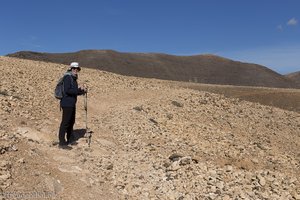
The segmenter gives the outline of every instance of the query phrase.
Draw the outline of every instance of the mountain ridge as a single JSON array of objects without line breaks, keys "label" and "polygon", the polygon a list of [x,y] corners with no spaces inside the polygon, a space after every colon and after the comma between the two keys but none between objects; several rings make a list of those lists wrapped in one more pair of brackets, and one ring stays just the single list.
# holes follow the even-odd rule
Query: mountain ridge
[{"label": "mountain ridge", "polygon": [[284,76],[264,66],[256,64],[246,63],[235,61],[215,55],[209,54],[185,56],[181,56],[158,53],[135,53],[119,52],[112,50],[81,50],[81,51],[66,53],[48,53],[25,51],[20,51],[6,56],[20,58],[64,64],[68,65],[71,61],[76,61],[85,67],[98,69],[123,75],[130,76],[161,79],[178,81],[204,83],[226,85],[253,86],[284,88],[300,88],[300,84],[286,76]]},{"label": "mountain ridge", "polygon": [[296,72],[290,73],[285,75],[285,77],[286,77],[292,80],[298,84],[300,85],[300,71],[298,71]]}]

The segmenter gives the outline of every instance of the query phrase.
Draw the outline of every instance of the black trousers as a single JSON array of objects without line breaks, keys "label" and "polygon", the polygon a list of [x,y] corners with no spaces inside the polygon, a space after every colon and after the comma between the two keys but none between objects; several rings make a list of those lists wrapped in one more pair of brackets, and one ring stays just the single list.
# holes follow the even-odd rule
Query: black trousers
[{"label": "black trousers", "polygon": [[[70,139],[73,132],[73,127],[75,123],[76,107],[63,107],[62,110],[63,110],[62,115],[62,120],[60,125],[59,134],[59,145],[66,145],[69,141],[70,143]],[[66,134],[67,132],[67,138],[65,138]]]}]

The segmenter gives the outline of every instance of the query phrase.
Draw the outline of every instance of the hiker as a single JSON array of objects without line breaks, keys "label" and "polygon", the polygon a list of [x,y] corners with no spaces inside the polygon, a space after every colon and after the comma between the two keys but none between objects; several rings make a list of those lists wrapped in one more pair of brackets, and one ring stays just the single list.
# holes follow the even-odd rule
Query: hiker
[{"label": "hiker", "polygon": [[63,97],[61,98],[60,105],[63,111],[62,114],[62,119],[59,130],[59,148],[66,149],[70,149],[72,148],[67,145],[71,144],[72,141],[70,140],[72,136],[73,132],[73,127],[75,122],[76,108],[77,96],[85,94],[87,91],[85,87],[78,87],[77,78],[78,80],[78,72],[82,69],[79,67],[79,63],[75,62],[72,62],[69,68],[63,77],[64,93]]}]

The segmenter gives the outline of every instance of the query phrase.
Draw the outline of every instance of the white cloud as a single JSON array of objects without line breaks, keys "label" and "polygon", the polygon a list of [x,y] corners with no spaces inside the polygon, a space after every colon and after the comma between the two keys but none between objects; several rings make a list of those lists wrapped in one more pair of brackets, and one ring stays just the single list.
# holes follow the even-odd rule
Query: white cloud
[{"label": "white cloud", "polygon": [[288,26],[294,26],[298,24],[298,22],[295,18],[291,18],[287,23]]}]

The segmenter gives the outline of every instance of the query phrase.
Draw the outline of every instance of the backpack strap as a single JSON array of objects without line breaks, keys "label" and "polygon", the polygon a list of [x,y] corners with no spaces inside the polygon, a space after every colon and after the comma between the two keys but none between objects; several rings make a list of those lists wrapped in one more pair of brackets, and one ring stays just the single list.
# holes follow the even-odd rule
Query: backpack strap
[{"label": "backpack strap", "polygon": [[72,87],[74,85],[73,81],[74,82],[72,75],[69,73],[65,73],[63,77],[64,79],[66,75],[67,76],[70,76],[71,80]]}]

